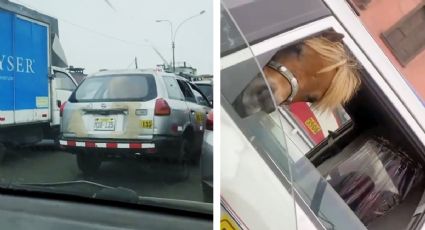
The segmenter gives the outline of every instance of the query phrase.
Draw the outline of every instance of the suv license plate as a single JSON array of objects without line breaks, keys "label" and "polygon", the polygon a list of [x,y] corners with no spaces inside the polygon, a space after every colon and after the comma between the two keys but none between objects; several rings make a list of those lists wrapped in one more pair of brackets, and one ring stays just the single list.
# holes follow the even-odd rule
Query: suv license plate
[{"label": "suv license plate", "polygon": [[104,117],[98,118],[100,117],[96,118],[95,117],[94,124],[94,130],[99,131],[114,131],[115,129],[115,120],[114,118]]}]

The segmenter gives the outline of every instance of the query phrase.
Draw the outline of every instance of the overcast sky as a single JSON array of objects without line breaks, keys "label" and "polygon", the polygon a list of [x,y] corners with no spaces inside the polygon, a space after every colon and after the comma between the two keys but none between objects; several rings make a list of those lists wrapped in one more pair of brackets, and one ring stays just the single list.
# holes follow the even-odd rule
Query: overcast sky
[{"label": "overcast sky", "polygon": [[92,73],[102,69],[115,69],[134,68],[134,57],[138,58],[139,68],[150,68],[163,63],[162,59],[157,55],[146,41],[146,38],[157,48],[167,61],[171,62],[172,57],[170,31],[170,26],[167,22],[159,23],[154,21],[158,19],[167,19],[173,22],[174,29],[185,19],[205,10],[205,13],[184,23],[176,33],[176,62],[186,61],[198,70],[198,74],[212,74],[213,70],[212,53],[213,35],[212,0],[108,0],[113,7],[109,6],[105,0],[10,0],[59,19],[59,36],[69,64],[78,67],[86,68],[86,73]]}]

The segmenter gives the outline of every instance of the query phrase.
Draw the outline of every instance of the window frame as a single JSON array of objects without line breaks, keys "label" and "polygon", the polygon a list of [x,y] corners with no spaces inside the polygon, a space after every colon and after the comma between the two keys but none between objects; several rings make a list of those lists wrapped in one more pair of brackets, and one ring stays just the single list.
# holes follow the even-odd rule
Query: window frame
[{"label": "window frame", "polygon": [[[55,85],[56,83],[55,89],[58,90],[71,91],[71,92],[75,90],[78,86],[72,78],[67,74],[61,71],[55,71],[53,72],[54,78],[56,81]],[[60,78],[68,80],[72,83],[73,87],[73,89],[70,89],[62,87],[58,87],[59,80],[62,79]],[[59,78],[57,74],[61,75],[60,76]]]},{"label": "window frame", "polygon": [[[165,86],[165,88],[167,92],[168,97],[171,99],[183,101],[185,100],[185,97],[178,83],[178,81],[175,77],[167,75],[163,75],[165,76],[162,76]],[[168,85],[167,87],[168,83],[167,81],[168,79],[172,81],[177,84],[176,88],[178,89],[180,96],[181,97],[177,98],[171,95],[170,92]]]},{"label": "window frame", "polygon": [[[200,95],[206,102],[206,104],[201,104],[201,102],[197,100],[197,104],[203,106],[207,107],[212,108],[212,107],[209,100],[208,99],[202,92],[195,84],[189,82],[189,85],[193,91],[199,94],[200,94]],[[194,92],[195,98],[196,100],[197,98]]]},{"label": "window frame", "polygon": [[[181,92],[182,91],[184,98],[185,101],[188,102],[189,102],[197,104],[197,101],[195,96],[193,92],[192,93],[192,88],[190,86],[187,81],[179,79],[176,79],[180,88]],[[185,90],[181,88],[184,86],[187,87],[188,91],[186,92],[190,92],[192,95],[190,96],[194,99],[192,100],[187,98],[189,97],[185,95]]]},{"label": "window frame", "polygon": [[[264,55],[267,56],[267,53],[273,51],[272,55],[269,55],[268,61],[275,52],[283,47],[300,41],[309,37],[317,35],[324,31],[332,29],[345,35],[343,42],[350,50],[357,60],[359,61],[370,76],[371,80],[375,82],[383,92],[385,95],[389,96],[390,100],[396,101],[398,98],[394,91],[389,86],[380,72],[378,72],[375,66],[366,55],[344,28],[337,20],[334,16],[329,16],[309,23],[280,34],[261,42],[249,46],[221,58],[221,64],[222,70],[243,62],[249,60],[251,49],[255,59],[263,66],[266,62],[261,64],[261,59],[262,57],[264,62]],[[303,200],[301,194],[303,191],[294,187],[294,197],[297,201],[297,204],[301,206],[304,211],[314,223],[323,223],[317,219],[320,218],[311,209],[307,202]],[[268,163],[269,167],[273,170],[278,177],[285,176],[284,174],[280,175],[279,169],[275,169],[278,166]],[[287,143],[292,142],[297,143],[290,136],[283,126],[282,126]],[[284,119],[281,115],[280,119]],[[268,155],[269,159],[272,156]],[[358,217],[357,220],[361,223]],[[317,173],[321,174],[315,169]]]}]

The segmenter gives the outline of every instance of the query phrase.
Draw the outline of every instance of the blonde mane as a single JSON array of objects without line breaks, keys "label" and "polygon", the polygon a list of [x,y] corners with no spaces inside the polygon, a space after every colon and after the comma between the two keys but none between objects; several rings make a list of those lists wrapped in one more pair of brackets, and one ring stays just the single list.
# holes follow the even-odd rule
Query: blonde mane
[{"label": "blonde mane", "polygon": [[352,59],[345,49],[341,42],[332,42],[323,37],[316,37],[304,41],[304,44],[316,51],[327,62],[331,64],[316,73],[321,73],[330,71],[336,69],[336,73],[329,87],[323,97],[319,101],[315,103],[315,107],[322,111],[335,109],[339,105],[343,105],[349,101],[359,88],[361,81],[357,69],[357,65],[356,61]]}]

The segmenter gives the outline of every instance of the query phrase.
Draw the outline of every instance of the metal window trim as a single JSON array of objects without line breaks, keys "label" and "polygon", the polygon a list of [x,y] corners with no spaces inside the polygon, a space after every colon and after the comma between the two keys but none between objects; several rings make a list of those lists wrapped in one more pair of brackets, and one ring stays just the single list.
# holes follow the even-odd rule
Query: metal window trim
[{"label": "metal window trim", "polygon": [[373,66],[380,77],[371,77],[385,93],[388,99],[398,111],[403,119],[410,127],[420,142],[425,148],[425,101],[415,94],[414,89],[410,87],[402,75],[391,62],[366,29],[347,3],[343,1],[323,0],[335,15],[335,21],[341,30],[348,28],[345,36],[351,36],[356,47],[361,50],[365,60]]},{"label": "metal window trim", "polygon": [[[343,42],[352,52],[357,59],[363,66],[373,80],[387,97],[392,104],[398,111],[403,120],[409,125],[420,140],[425,144],[425,134],[422,127],[418,124],[411,110],[406,110],[407,104],[402,102],[401,97],[406,93],[412,100],[412,95],[405,91],[411,90],[403,80],[402,77],[381,51],[377,53],[375,57],[371,58],[371,53],[364,50],[368,41],[375,50],[379,48],[372,38],[363,35],[365,38],[358,37],[360,32],[367,33],[367,31],[355,31],[356,35],[352,38],[353,31],[347,32],[343,26],[335,17],[331,16],[310,23],[278,35],[221,58],[221,68],[224,69],[250,59],[266,53],[274,49],[281,47],[286,44],[290,44],[306,37],[312,36],[327,29],[332,29],[345,35]],[[344,9],[352,14],[354,13],[348,8]],[[339,14],[348,13],[342,10],[337,13]],[[388,71],[382,71],[383,68],[388,68]],[[414,94],[414,100],[419,101]],[[395,88],[394,84],[400,84]],[[417,113],[424,111],[413,111]],[[254,57],[250,52],[252,50]],[[294,192],[298,193],[295,188]],[[387,76],[392,75],[392,77]]]},{"label": "metal window trim", "polygon": [[[344,43],[353,53],[357,59],[365,68],[370,76],[384,93],[388,99],[398,111],[403,119],[412,129],[421,142],[425,144],[425,108],[411,89],[403,79],[403,76],[399,73],[365,29],[359,21],[354,21],[362,28],[358,28],[354,31],[347,32],[343,26],[335,17],[331,16],[310,23],[278,35],[221,58],[222,65],[222,69],[229,67],[250,59],[253,55],[247,55],[251,49],[255,57],[264,54],[274,49],[281,47],[286,44],[290,44],[300,40],[306,37],[312,36],[325,30],[331,28],[340,33],[345,34]],[[356,17],[345,2],[340,2],[334,5],[334,9],[340,9],[343,4],[347,9],[336,11],[340,14],[350,14],[354,17]],[[352,25],[355,18],[350,18],[346,20],[345,25]],[[354,32],[355,34],[353,40],[351,37]],[[365,51],[365,47],[372,49]],[[329,0],[330,3],[334,4],[334,1]],[[376,52],[373,56],[371,52]],[[366,34],[370,36],[363,36]]]}]

